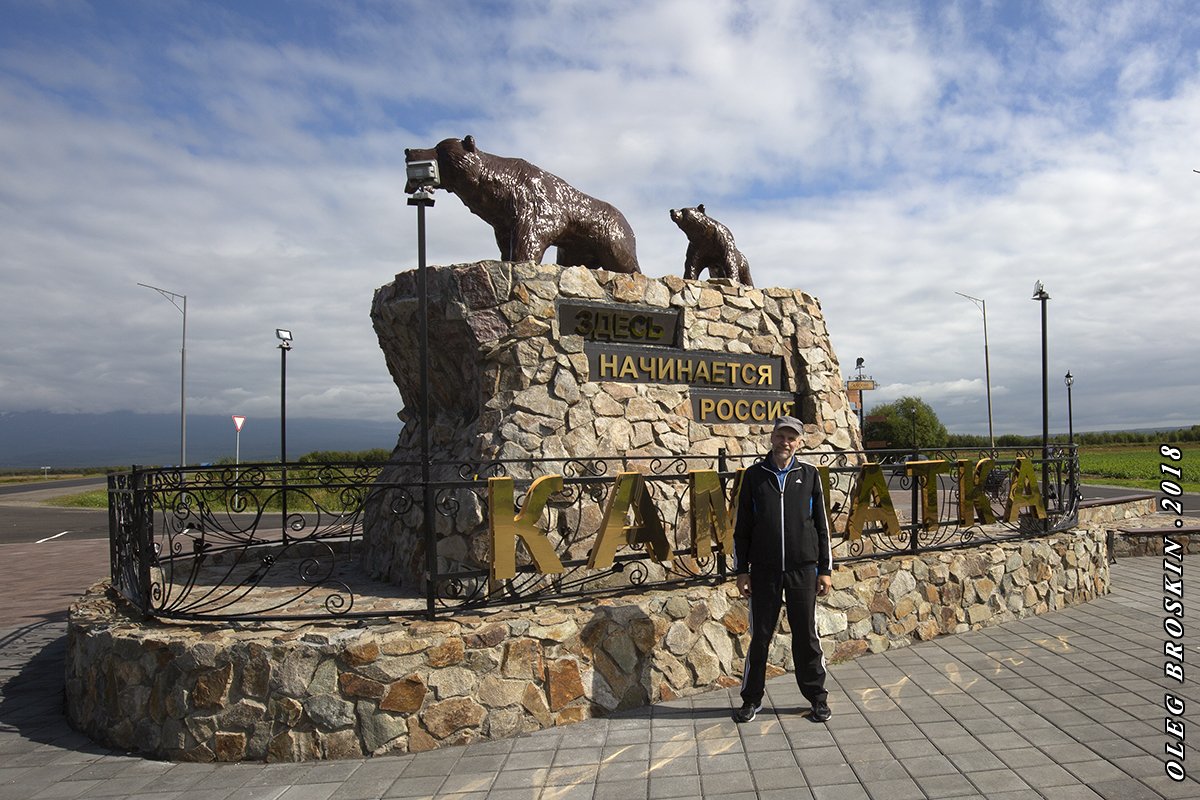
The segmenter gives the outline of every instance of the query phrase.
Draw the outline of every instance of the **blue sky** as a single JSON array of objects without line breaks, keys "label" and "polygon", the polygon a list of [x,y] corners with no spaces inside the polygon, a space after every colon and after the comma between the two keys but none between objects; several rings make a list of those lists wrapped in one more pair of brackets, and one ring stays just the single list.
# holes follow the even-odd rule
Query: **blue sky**
[{"label": "blue sky", "polygon": [[[471,133],[486,152],[526,158],[622,209],[636,232],[642,269],[651,276],[681,273],[686,242],[667,210],[699,203],[732,229],[758,284],[799,288],[819,297],[846,376],[859,356],[880,385],[875,402],[915,393],[931,404],[953,432],[987,432],[981,313],[955,291],[986,299],[996,431],[1034,433],[1041,429],[1039,308],[1030,298],[1035,279],[1048,289],[1052,430],[1066,429],[1065,371],[1072,370],[1076,430],[1200,423],[1197,314],[1200,239],[1200,25],[1190,3],[522,2],[6,2],[0,5],[0,331],[0,411],[176,411],[181,315],[138,281],[188,295],[188,412],[273,417],[279,405],[274,327],[290,327],[297,338],[289,362],[289,415],[392,419],[400,404],[368,320],[372,291],[415,264],[415,220],[403,194],[403,150]],[[490,228],[444,192],[430,214],[429,262],[450,265],[497,257]]]}]

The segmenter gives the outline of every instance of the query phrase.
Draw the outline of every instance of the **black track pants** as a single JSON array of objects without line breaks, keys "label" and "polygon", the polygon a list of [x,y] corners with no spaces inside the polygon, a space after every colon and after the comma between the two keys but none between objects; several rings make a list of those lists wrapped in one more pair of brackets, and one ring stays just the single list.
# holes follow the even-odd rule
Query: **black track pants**
[{"label": "black track pants", "polygon": [[745,664],[741,695],[743,701],[760,705],[764,692],[766,662],[781,608],[786,600],[787,613],[792,635],[792,651],[796,680],[802,694],[810,703],[826,700],[824,656],[815,625],[816,567],[812,566],[780,574],[762,575],[751,572],[750,621],[751,641]]}]

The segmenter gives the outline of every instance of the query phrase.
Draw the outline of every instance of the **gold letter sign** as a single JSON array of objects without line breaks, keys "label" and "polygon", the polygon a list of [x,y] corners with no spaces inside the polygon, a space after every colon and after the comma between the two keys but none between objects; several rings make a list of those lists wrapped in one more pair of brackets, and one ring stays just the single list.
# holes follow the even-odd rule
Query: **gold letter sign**
[{"label": "gold letter sign", "polygon": [[[857,491],[852,500],[852,508],[849,521],[849,538],[853,540],[861,538],[864,525],[869,522],[881,522],[889,536],[900,536],[901,530],[890,495],[887,484],[879,464],[875,462],[869,462],[861,466]],[[873,497],[878,501],[877,506],[871,503]]]},{"label": "gold letter sign", "polygon": [[516,541],[518,537],[525,543],[539,572],[555,574],[564,572],[562,564],[544,533],[535,527],[550,496],[563,490],[563,479],[561,475],[548,475],[537,478],[530,487],[521,513],[514,517],[512,513],[514,508],[513,479],[506,477],[489,478],[488,508],[492,551],[491,578],[493,582],[510,579],[516,576]]},{"label": "gold letter sign", "polygon": [[925,530],[929,531],[936,530],[938,526],[938,475],[947,472],[949,468],[947,462],[942,460],[907,461],[905,468],[908,475],[916,480],[924,489],[922,524]]},{"label": "gold letter sign", "polygon": [[972,526],[977,520],[983,524],[991,524],[996,521],[989,499],[984,490],[985,484],[995,462],[990,458],[982,458],[972,469],[967,461],[960,459],[957,463],[959,479],[959,525]]},{"label": "gold letter sign", "polygon": [[715,538],[719,550],[727,555],[733,555],[733,533],[739,487],[744,470],[737,470],[731,502],[727,508],[718,472],[709,470],[694,470],[689,472],[690,482],[692,536],[697,560],[712,556],[712,543]]},{"label": "gold letter sign", "polygon": [[[636,472],[623,472],[618,474],[607,504],[602,522],[589,559],[588,567],[592,569],[606,569],[612,566],[616,550],[623,544],[630,546],[645,544],[647,552],[654,560],[660,562],[671,558],[671,548],[656,507],[650,494],[646,490],[644,476]],[[625,525],[629,508],[633,509],[633,525]]]},{"label": "gold letter sign", "polygon": [[1026,457],[1019,457],[1016,462],[1007,504],[1005,511],[1005,521],[1012,523],[1018,520],[1020,509],[1024,507],[1032,507],[1037,519],[1045,519],[1047,515],[1041,492],[1038,485],[1038,479],[1033,470],[1032,462]]}]

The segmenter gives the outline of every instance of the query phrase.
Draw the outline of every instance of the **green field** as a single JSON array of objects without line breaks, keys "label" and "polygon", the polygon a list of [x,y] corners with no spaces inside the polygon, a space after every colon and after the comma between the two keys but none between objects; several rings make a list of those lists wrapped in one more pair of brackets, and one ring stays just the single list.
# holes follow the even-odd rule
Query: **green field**
[{"label": "green field", "polygon": [[[1200,445],[1193,443],[1167,445],[1182,454],[1180,460],[1174,460],[1160,453],[1160,445],[1085,445],[1080,448],[1080,469],[1083,480],[1087,482],[1126,486],[1155,491],[1161,490],[1161,481],[1172,481],[1178,484],[1187,492],[1200,492]],[[1170,469],[1181,469],[1182,479],[1162,470],[1164,464]]]}]

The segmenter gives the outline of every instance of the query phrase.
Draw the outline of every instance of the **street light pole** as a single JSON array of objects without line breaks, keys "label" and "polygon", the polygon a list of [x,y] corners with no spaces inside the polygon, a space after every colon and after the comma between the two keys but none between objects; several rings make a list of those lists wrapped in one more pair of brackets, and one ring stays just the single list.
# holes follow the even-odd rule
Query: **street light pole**
[{"label": "street light pole", "polygon": [[423,491],[423,515],[425,531],[427,580],[426,585],[427,605],[431,610],[434,606],[436,591],[437,558],[436,545],[433,535],[433,497],[431,479],[430,432],[429,426],[428,297],[426,251],[426,209],[434,205],[432,191],[422,187],[406,202],[417,209],[418,257],[419,372],[420,394],[418,414],[421,434],[421,471]]},{"label": "street light pole", "polygon": [[281,390],[280,394],[281,404],[280,426],[281,470],[281,485],[282,539],[285,545],[288,541],[287,473],[286,442],[286,356],[291,347],[292,334],[290,330],[276,329],[276,335],[280,342],[278,348],[281,353]]},{"label": "street light pole", "polygon": [[1076,487],[1075,483],[1076,469],[1075,449],[1073,438],[1073,423],[1072,390],[1074,377],[1068,369],[1064,377],[1064,381],[1067,388],[1068,402],[1068,423],[1069,427],[1068,440],[1069,469],[1068,478],[1070,495],[1069,502],[1073,505],[1076,499]]},{"label": "street light pole", "polygon": [[1073,420],[1072,397],[1072,389],[1074,378],[1069,369],[1064,378],[1064,381],[1067,388],[1068,400],[1069,445],[1073,445]]},{"label": "street light pole", "polygon": [[182,312],[183,318],[181,349],[180,408],[180,468],[186,467],[186,340],[187,318],[187,296],[168,291],[157,287],[142,283],[136,285],[154,290],[170,302]]},{"label": "street light pole", "polygon": [[981,309],[983,317],[983,324],[985,359],[985,376],[989,430],[989,445],[994,451],[995,445],[993,423],[990,377],[990,364],[988,342],[986,310],[986,302],[982,299],[973,297],[960,292],[955,293],[973,302]]},{"label": "street light pole", "polygon": [[[1040,302],[1041,308],[1042,399],[1042,494],[1044,501],[1048,496],[1049,480],[1048,383],[1047,304],[1050,296],[1045,290],[1041,280],[1035,282],[1034,292],[1032,299]],[[1044,522],[1048,527],[1048,517]]]}]

